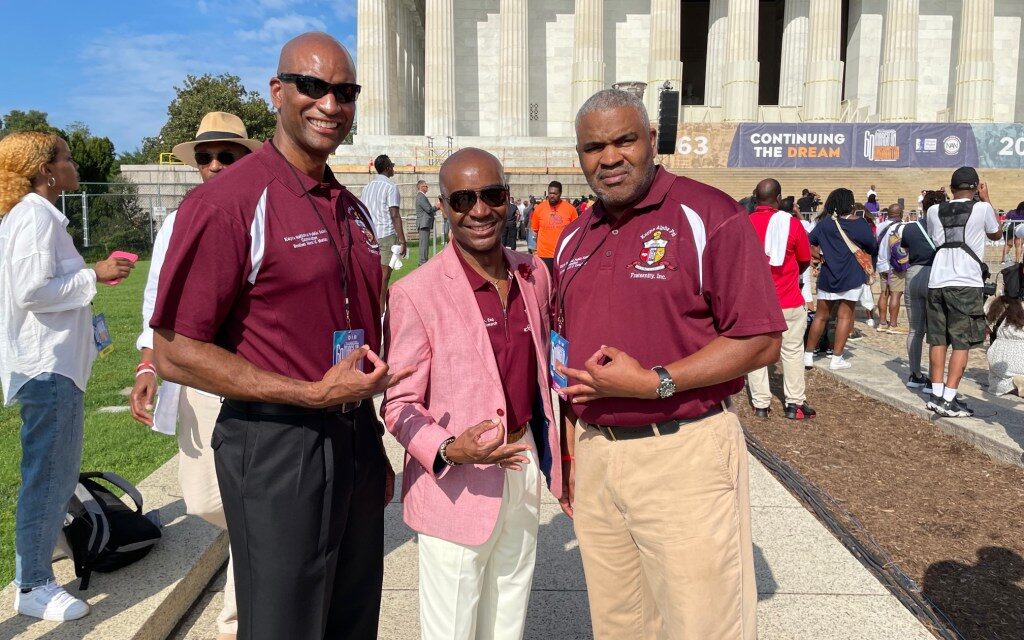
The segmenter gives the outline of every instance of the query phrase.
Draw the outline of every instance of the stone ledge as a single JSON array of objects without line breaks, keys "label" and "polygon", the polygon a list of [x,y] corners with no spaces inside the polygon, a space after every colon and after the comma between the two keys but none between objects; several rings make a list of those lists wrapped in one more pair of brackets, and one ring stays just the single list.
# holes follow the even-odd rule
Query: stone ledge
[{"label": "stone ledge", "polygon": [[63,623],[49,622],[15,614],[13,609],[14,587],[9,584],[0,594],[0,638],[63,640],[79,639],[126,640],[162,640],[168,636],[227,559],[228,541],[224,531],[198,518],[186,516],[177,473],[178,462],[175,456],[137,485],[144,498],[146,511],[158,508],[164,525],[163,538],[150,554],[137,563],[109,574],[94,573],[88,590],[79,593],[72,563],[64,559],[53,565],[57,580],[77,597],[85,597],[92,608],[90,614],[80,620]]}]

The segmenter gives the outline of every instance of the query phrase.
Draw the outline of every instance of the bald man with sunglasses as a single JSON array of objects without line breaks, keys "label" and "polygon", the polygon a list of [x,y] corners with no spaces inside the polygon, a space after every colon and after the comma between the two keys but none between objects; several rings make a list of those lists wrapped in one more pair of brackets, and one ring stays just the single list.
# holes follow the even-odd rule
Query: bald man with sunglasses
[{"label": "bald man with sunglasses", "polygon": [[380,259],[378,245],[362,203],[336,179],[325,162],[351,128],[355,111],[355,65],[345,47],[324,33],[306,33],[286,43],[281,52],[277,75],[270,82],[270,94],[278,116],[274,137],[215,181],[197,188],[182,202],[162,273],[152,320],[156,367],[163,378],[224,397],[211,440],[234,562],[239,640],[371,639],[377,637],[383,570],[383,512],[393,493],[394,474],[382,447],[383,428],[374,415],[371,398],[412,373],[392,370],[376,354],[380,347]]},{"label": "bald man with sunglasses", "polygon": [[501,163],[485,150],[466,148],[447,158],[439,173],[443,215],[450,221],[452,241],[438,256],[393,285],[386,325],[387,358],[396,366],[412,368],[414,373],[387,392],[382,410],[386,426],[407,451],[403,480],[404,521],[418,533],[421,637],[469,640],[522,638],[534,571],[542,479],[557,492],[561,487],[560,445],[547,384],[550,278],[541,260],[504,248],[501,243],[510,199]]}]

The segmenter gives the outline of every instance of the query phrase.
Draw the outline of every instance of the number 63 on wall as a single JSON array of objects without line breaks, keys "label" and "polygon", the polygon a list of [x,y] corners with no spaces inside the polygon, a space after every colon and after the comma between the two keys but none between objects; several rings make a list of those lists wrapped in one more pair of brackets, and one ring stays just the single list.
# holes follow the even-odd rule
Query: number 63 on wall
[{"label": "number 63 on wall", "polygon": [[700,156],[705,155],[709,152],[708,138],[705,136],[696,136],[692,138],[689,136],[681,136],[677,143],[677,153],[681,155],[689,155],[691,154]]}]

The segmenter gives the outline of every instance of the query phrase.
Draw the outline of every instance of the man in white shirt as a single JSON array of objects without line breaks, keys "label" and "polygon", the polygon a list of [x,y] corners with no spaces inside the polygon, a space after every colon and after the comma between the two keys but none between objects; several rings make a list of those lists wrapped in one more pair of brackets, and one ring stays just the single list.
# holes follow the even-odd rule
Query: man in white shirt
[{"label": "man in white shirt", "polygon": [[360,197],[368,209],[380,250],[383,276],[383,283],[381,296],[381,310],[385,309],[388,285],[393,269],[391,265],[394,255],[393,247],[397,246],[401,249],[397,254],[403,256],[407,253],[407,244],[400,214],[400,196],[398,187],[392,179],[394,172],[394,164],[387,155],[380,155],[374,161],[374,167],[378,175],[365,186]]},{"label": "man in white shirt", "polygon": [[[179,446],[179,478],[187,511],[221,528],[227,528],[210,441],[221,406],[221,397],[167,381],[160,386],[160,402],[153,417],[153,401],[157,384],[153,350],[153,329],[149,327],[156,300],[160,272],[171,238],[177,213],[176,209],[164,221],[155,239],[151,265],[144,293],[142,310],[143,324],[136,345],[141,354],[130,399],[131,414],[135,420],[162,433],[177,434]],[[227,167],[261,146],[260,142],[249,139],[243,121],[232,113],[212,112],[204,116],[194,141],[182,143],[174,147],[174,155],[185,164],[197,168],[204,184]],[[235,599],[234,574],[229,560],[222,609],[217,618],[218,640],[232,640],[237,632],[237,611]]]},{"label": "man in white shirt", "polygon": [[899,310],[906,283],[906,272],[894,270],[891,265],[889,243],[891,235],[895,234],[898,243],[902,226],[903,208],[898,204],[892,204],[887,209],[887,221],[879,226],[877,231],[878,253],[876,263],[876,269],[880,284],[880,294],[878,303],[879,323],[876,330],[880,332],[905,335],[908,330],[898,325]]},{"label": "man in white shirt", "polygon": [[875,195],[876,199],[877,199],[877,194],[876,190],[875,185],[872,184],[868,190],[866,194],[866,201],[868,198],[869,200],[871,195]]},{"label": "man in white shirt", "polygon": [[[932,390],[927,406],[938,414],[949,417],[970,417],[974,412],[956,400],[958,387],[967,365],[969,349],[983,344],[986,330],[983,287],[988,270],[983,261],[986,239],[997,239],[1001,237],[999,222],[990,203],[987,185],[981,182],[975,168],[963,166],[952,174],[953,200],[933,206],[927,212],[927,228],[937,249],[929,277],[927,332],[930,349],[930,374]],[[942,378],[948,347],[953,349],[944,383]]]}]

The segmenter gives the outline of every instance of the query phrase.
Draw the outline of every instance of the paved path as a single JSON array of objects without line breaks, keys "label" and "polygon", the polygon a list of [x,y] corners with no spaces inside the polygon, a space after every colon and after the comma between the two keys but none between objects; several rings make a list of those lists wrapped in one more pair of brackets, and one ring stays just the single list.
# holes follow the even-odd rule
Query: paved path
[{"label": "paved path", "polygon": [[[927,639],[932,637],[900,603],[758,463],[750,457],[752,520],[759,599],[758,626],[760,640],[836,640]],[[585,586],[579,552],[569,519],[564,516],[550,494],[546,494],[542,505],[537,568],[528,618],[527,638],[585,639],[591,637]],[[418,573],[415,535],[402,523],[400,502],[387,508],[385,576],[380,635],[383,640],[414,640],[419,638],[417,585]],[[220,579],[214,582],[183,624],[175,640],[215,638],[214,621],[221,602]],[[385,439],[394,468],[399,469],[402,451],[391,437]]]}]

